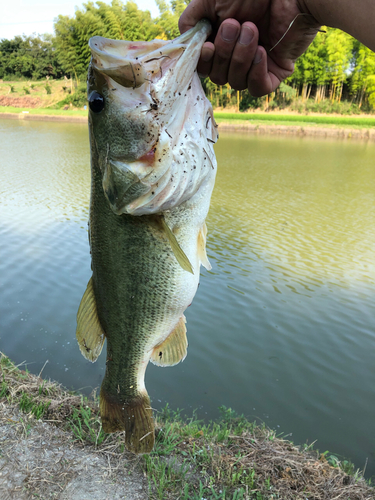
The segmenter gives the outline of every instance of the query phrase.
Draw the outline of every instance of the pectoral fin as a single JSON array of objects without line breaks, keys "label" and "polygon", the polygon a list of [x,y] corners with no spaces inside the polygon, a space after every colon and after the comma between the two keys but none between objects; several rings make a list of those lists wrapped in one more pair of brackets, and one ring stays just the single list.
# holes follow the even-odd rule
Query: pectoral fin
[{"label": "pectoral fin", "polygon": [[209,270],[213,269],[207,257],[206,250],[206,243],[207,227],[205,222],[198,234],[198,254],[200,261],[204,267],[208,270]]},{"label": "pectoral fin", "polygon": [[93,362],[95,362],[101,352],[105,339],[105,335],[100,323],[97,313],[96,303],[93,288],[92,277],[88,283],[87,287],[80,304],[77,315],[77,323],[76,336],[81,352],[85,358]]},{"label": "pectoral fin", "polygon": [[187,354],[187,348],[188,344],[186,334],[186,325],[185,327],[186,320],[183,314],[177,325],[164,342],[158,346],[155,347],[151,356],[151,362],[156,365],[161,366],[173,366],[184,360]]},{"label": "pectoral fin", "polygon": [[193,268],[188,258],[182,249],[177,240],[175,236],[169,227],[162,215],[160,219],[164,231],[167,236],[171,246],[174,254],[178,262],[183,269],[193,274],[194,274]]}]

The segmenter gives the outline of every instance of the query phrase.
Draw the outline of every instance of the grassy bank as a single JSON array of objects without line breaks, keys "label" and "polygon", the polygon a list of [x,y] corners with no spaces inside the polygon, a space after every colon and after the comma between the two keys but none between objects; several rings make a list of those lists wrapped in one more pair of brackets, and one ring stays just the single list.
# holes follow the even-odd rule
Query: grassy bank
[{"label": "grassy bank", "polygon": [[[288,114],[284,115],[273,113],[236,113],[214,112],[215,119],[219,125],[247,127],[245,126],[279,127],[299,127],[319,129],[352,130],[366,130],[375,128],[375,118],[359,117],[323,116],[299,115]],[[48,116],[55,116],[68,121],[69,117],[87,117],[87,110],[70,108],[68,109],[42,108],[34,108],[26,107],[22,108],[11,106],[0,106],[0,116],[9,113],[16,115],[20,115],[27,120],[27,115]]]},{"label": "grassy bank", "polygon": [[[168,407],[156,414],[156,443],[153,452],[149,455],[135,457],[124,450],[124,433],[105,434],[101,427],[96,398],[87,399],[80,395],[70,393],[60,386],[19,369],[5,356],[1,354],[0,365],[1,384],[0,389],[0,425],[16,425],[4,410],[11,408],[20,412],[21,429],[25,439],[40,420],[69,432],[72,452],[76,448],[90,455],[105,456],[111,464],[111,470],[126,472],[130,477],[147,477],[147,498],[163,500],[176,499],[195,500],[207,499],[245,500],[334,499],[369,500],[375,498],[375,490],[349,462],[340,460],[328,452],[319,453],[310,447],[299,447],[287,440],[279,439],[271,429],[250,422],[241,416],[236,416],[232,410],[222,407],[220,421],[207,423],[198,420],[194,414],[188,418],[183,418],[180,412],[171,411]],[[48,484],[40,481],[37,493],[25,485],[27,492],[45,499],[48,495]],[[55,446],[44,426],[42,437],[43,453],[50,446]]]},{"label": "grassy bank", "polygon": [[9,106],[0,106],[0,117],[1,113],[26,114],[38,115],[59,116],[72,116],[87,117],[87,110],[75,109],[69,109],[65,110],[61,109],[41,108],[30,108],[26,107],[24,108],[20,108]]},{"label": "grassy bank", "polygon": [[218,123],[244,123],[248,122],[254,124],[272,124],[276,125],[311,126],[321,126],[319,127],[334,126],[340,128],[350,127],[351,128],[370,128],[375,127],[375,118],[370,118],[366,116],[355,117],[351,116],[313,115],[287,114],[271,113],[237,113],[215,112],[215,118]]}]

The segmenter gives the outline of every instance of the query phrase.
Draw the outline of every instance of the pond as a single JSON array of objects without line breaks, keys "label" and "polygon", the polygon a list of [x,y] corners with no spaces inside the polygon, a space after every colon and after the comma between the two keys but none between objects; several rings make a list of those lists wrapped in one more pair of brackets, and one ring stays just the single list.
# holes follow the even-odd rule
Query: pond
[{"label": "pond", "polygon": [[[208,221],[208,255],[213,268],[210,272],[202,269],[200,286],[192,306],[186,311],[189,346],[187,359],[177,367],[163,369],[150,365],[146,374],[146,384],[154,407],[182,408],[189,416],[197,407],[199,416],[208,420],[220,416],[219,406],[224,405],[266,424],[296,443],[313,443],[322,452],[328,451],[352,460],[361,470],[367,462],[366,476],[375,475],[375,231],[375,144],[223,133],[216,147],[219,169]],[[17,363],[26,362],[28,369],[37,375],[43,368],[43,375],[87,394],[100,385],[105,369],[105,354],[93,365],[82,357],[75,341],[76,311],[91,274],[87,229],[90,181],[87,125],[0,120],[2,151],[0,167],[0,349]]]}]

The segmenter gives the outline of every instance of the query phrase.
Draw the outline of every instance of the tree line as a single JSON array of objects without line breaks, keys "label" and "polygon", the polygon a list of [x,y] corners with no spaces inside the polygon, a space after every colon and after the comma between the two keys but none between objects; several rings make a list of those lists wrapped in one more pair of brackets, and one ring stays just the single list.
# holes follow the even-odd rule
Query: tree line
[{"label": "tree line", "polygon": [[[139,9],[137,5],[130,1],[112,0],[111,5],[100,2],[88,2],[75,12],[74,17],[60,15],[55,19],[54,26],[55,35],[16,36],[13,40],[0,39],[0,78],[9,80],[14,79],[39,79],[47,77],[58,78],[66,76],[77,81],[84,81],[90,57],[88,40],[95,35],[116,39],[133,40],[172,39],[179,35],[178,19],[190,0],[173,0],[169,3],[164,0],[156,0],[160,15],[153,19],[150,12]],[[261,99],[252,98],[246,91],[236,92],[229,85],[217,86],[207,79],[204,82],[205,91],[214,106],[226,107],[235,106],[241,110],[259,106],[262,102],[267,108],[309,104],[316,107],[334,106],[338,107],[344,101],[351,109],[364,110],[375,109],[375,53],[342,31],[331,28],[324,28],[323,32],[319,33],[305,54],[297,60],[294,74],[273,94]]]}]

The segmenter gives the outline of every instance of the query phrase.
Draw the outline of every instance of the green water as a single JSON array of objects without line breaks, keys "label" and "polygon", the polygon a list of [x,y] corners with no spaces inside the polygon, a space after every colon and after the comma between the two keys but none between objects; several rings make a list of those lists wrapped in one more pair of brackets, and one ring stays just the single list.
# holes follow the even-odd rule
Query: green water
[{"label": "green water", "polygon": [[[367,459],[367,476],[375,474],[375,325],[375,144],[247,135],[222,134],[216,147],[219,169],[208,221],[208,253],[213,269],[209,272],[203,269],[200,286],[193,304],[186,312],[189,344],[188,356],[181,365],[167,369],[149,366],[145,380],[154,407],[159,408],[168,402],[172,408],[184,408],[187,414],[197,407],[202,418],[217,418],[219,405],[229,406],[251,418],[262,420],[297,443],[317,441],[315,446],[323,452],[329,450],[354,461],[357,467],[363,468]],[[100,384],[105,368],[105,355],[92,365],[82,357],[75,343],[75,315],[90,274],[87,228],[90,177],[89,168],[88,133],[85,125],[23,122],[1,120],[2,154],[0,165],[0,348],[17,363],[27,361],[29,370],[38,374],[47,359],[44,375],[87,393]]]}]

